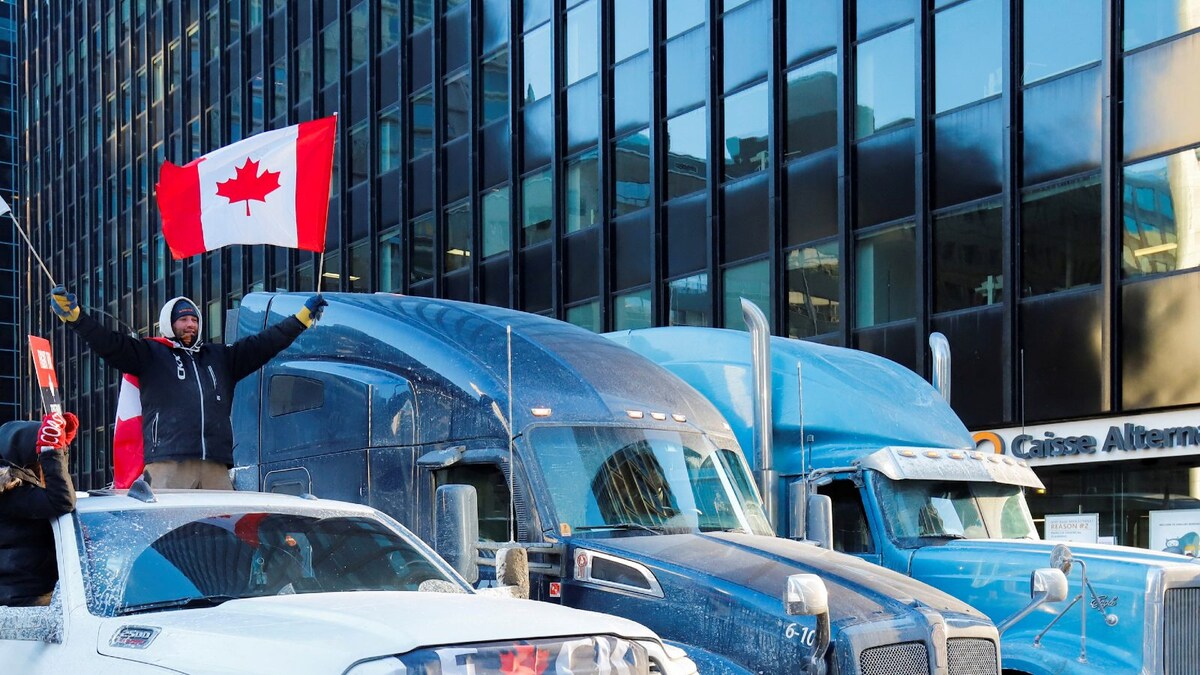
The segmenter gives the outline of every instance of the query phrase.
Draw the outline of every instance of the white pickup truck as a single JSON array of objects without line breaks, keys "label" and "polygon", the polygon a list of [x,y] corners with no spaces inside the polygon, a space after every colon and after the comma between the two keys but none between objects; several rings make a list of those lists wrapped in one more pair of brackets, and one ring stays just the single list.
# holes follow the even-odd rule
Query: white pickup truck
[{"label": "white pickup truck", "polygon": [[678,648],[666,647],[648,628],[620,618],[535,602],[479,595],[427,546],[389,517],[368,507],[308,498],[241,492],[162,491],[154,495],[147,490],[138,499],[125,493],[93,494],[78,500],[77,511],[54,522],[60,580],[49,607],[0,609],[0,673],[343,673],[351,675],[530,673],[695,673],[695,665]]}]

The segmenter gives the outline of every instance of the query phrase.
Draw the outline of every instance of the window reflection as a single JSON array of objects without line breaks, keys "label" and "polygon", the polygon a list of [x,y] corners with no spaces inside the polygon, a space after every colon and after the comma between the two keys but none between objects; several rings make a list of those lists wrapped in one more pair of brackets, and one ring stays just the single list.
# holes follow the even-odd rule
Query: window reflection
[{"label": "window reflection", "polygon": [[1005,288],[1002,259],[1002,232],[1001,209],[998,205],[990,205],[974,210],[936,217],[934,221],[934,248],[933,263],[935,311],[940,312],[999,303],[1003,301]]},{"label": "window reflection", "polygon": [[1131,0],[1124,3],[1124,48],[1128,50],[1187,31],[1200,25],[1200,3],[1196,0]]},{"label": "window reflection", "polygon": [[593,301],[584,304],[566,308],[565,318],[567,322],[594,332],[599,332],[601,329],[600,314],[600,306],[599,301]]},{"label": "window reflection", "polygon": [[1101,158],[1101,68],[1097,66],[1028,88],[1024,91],[1023,166],[1023,180],[1027,185],[1098,168]]},{"label": "window reflection", "polygon": [[725,140],[724,145],[725,176],[728,180],[768,168],[770,163],[767,145],[768,119],[767,87],[765,82],[728,97],[724,101]]},{"label": "window reflection", "polygon": [[615,0],[613,8],[614,18],[614,25],[621,29],[613,31],[614,49],[614,63],[617,63],[650,47],[650,0]]},{"label": "window reflection", "polygon": [[369,126],[366,120],[350,128],[350,179],[352,185],[364,180],[368,177],[371,153],[370,149]]},{"label": "window reflection", "polygon": [[914,3],[903,0],[857,0],[856,14],[857,28],[857,34],[860,38],[868,34],[907,22],[913,18]]},{"label": "window reflection", "polygon": [[909,25],[863,43],[857,47],[857,76],[855,118],[856,137],[861,138],[891,127],[911,122],[914,116],[915,102],[914,27]]},{"label": "window reflection", "polygon": [[838,0],[787,0],[786,15],[787,26],[786,45],[788,63],[795,63],[807,57],[837,47],[838,33],[842,2]]},{"label": "window reflection", "polygon": [[599,30],[596,4],[594,0],[589,1],[567,12],[566,29],[566,84],[569,85],[597,72],[598,47],[597,42]]},{"label": "window reflection", "polygon": [[509,189],[507,185],[487,191],[482,198],[482,254],[485,258],[498,253],[508,252],[510,246],[510,217],[509,212],[510,204]]},{"label": "window reflection", "polygon": [[597,151],[593,149],[567,162],[564,174],[565,185],[564,208],[566,219],[566,232],[571,233],[598,223],[599,195],[599,186],[597,180]]},{"label": "window reflection", "polygon": [[434,220],[432,214],[427,214],[411,222],[411,235],[409,239],[412,247],[410,253],[411,266],[409,279],[412,284],[429,279],[433,277],[434,259],[433,245],[434,235]]},{"label": "window reflection", "polygon": [[552,82],[551,39],[550,24],[547,24],[525,35],[523,45],[524,76],[523,81],[523,100],[527,104],[540,99],[551,93]]},{"label": "window reflection", "polygon": [[938,13],[935,17],[935,112],[943,112],[1000,93],[1003,87],[1002,65],[1002,8],[1000,0],[972,0]]},{"label": "window reflection", "polygon": [[469,132],[471,98],[470,85],[470,80],[465,71],[447,80],[444,90],[445,98],[445,108],[444,141],[452,140]]},{"label": "window reflection", "polygon": [[466,267],[470,264],[471,248],[471,210],[469,201],[465,201],[446,209],[446,235],[444,263],[445,267],[444,271],[449,272]]},{"label": "window reflection", "polygon": [[1125,90],[1123,99],[1124,157],[1127,161],[1194,144],[1200,139],[1200,120],[1194,112],[1200,107],[1200,89],[1196,86],[1198,75],[1196,64],[1200,62],[1200,34],[1194,33],[1162,45],[1135,53],[1125,58]]},{"label": "window reflection", "polygon": [[[1025,0],[1023,4],[1023,37],[1024,63],[1023,82],[1027,84],[1101,59],[1102,50],[1102,0],[1056,0],[1050,3],[1043,0]],[[1063,39],[1068,34],[1071,39]]]},{"label": "window reflection", "polygon": [[1022,296],[1045,294],[1100,282],[1101,208],[1101,188],[1098,175],[1038,190],[1024,196],[1021,208],[1021,256]]},{"label": "window reflection", "polygon": [[786,158],[798,157],[834,146],[837,141],[837,117],[838,101],[837,58],[835,54],[795,69],[787,74],[786,95]]},{"label": "window reflection", "polygon": [[728,92],[765,76],[772,59],[772,11],[768,0],[755,0],[752,4],[725,15],[721,20],[722,28],[721,56],[723,68],[722,87]]},{"label": "window reflection", "polygon": [[398,227],[379,233],[380,281],[379,290],[383,292],[401,292],[403,288],[403,247],[404,241]]},{"label": "window reflection", "polygon": [[410,0],[410,18],[412,29],[415,31],[427,25],[432,21],[433,5],[433,0]]},{"label": "window reflection", "polygon": [[915,265],[915,244],[913,223],[903,225],[861,237],[857,245],[857,323],[859,327],[867,327],[892,321],[915,317],[915,286],[918,280]]},{"label": "window reflection", "polygon": [[666,15],[666,37],[670,38],[698,25],[703,24],[707,11],[707,0],[667,0]]},{"label": "window reflection", "polygon": [[650,140],[647,128],[616,141],[614,157],[614,215],[623,215],[649,206],[651,196],[650,173]]},{"label": "window reflection", "polygon": [[789,251],[786,255],[787,305],[787,335],[793,338],[805,338],[836,331],[840,323],[840,271],[839,248],[835,240]]},{"label": "window reflection", "polygon": [[1200,150],[1191,149],[1126,167],[1123,173],[1123,273],[1126,278],[1197,267],[1200,263],[1200,206],[1195,198],[1196,186],[1200,184]]},{"label": "window reflection", "polygon": [[522,179],[522,222],[523,244],[529,246],[550,239],[553,213],[553,200],[550,169],[546,169]]},{"label": "window reflection", "polygon": [[702,107],[667,121],[667,175],[668,199],[704,189],[707,169],[706,122],[706,109]]},{"label": "window reflection", "polygon": [[711,326],[709,286],[707,273],[702,273],[668,282],[669,325]]},{"label": "window reflection", "polygon": [[432,150],[433,144],[433,111],[432,90],[427,90],[413,96],[410,101],[410,135],[411,141],[410,158],[416,158]]},{"label": "window reflection", "polygon": [[723,291],[724,327],[733,329],[744,330],[745,324],[740,299],[744,298],[754,303],[766,315],[769,324],[771,315],[769,264],[768,260],[760,260],[725,269],[723,275]]},{"label": "window reflection", "polygon": [[503,50],[483,62],[481,79],[483,88],[481,108],[482,126],[507,116],[509,107],[508,89],[509,63],[507,50]]},{"label": "window reflection", "polygon": [[613,329],[617,331],[651,327],[653,323],[652,318],[650,292],[649,288],[638,291],[616,295],[613,300]]}]

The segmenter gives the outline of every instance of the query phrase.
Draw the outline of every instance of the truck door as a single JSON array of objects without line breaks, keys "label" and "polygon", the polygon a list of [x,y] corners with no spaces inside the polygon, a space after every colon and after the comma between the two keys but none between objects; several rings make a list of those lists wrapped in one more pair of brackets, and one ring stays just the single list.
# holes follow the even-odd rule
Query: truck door
[{"label": "truck door", "polygon": [[860,489],[852,479],[837,479],[819,488],[819,493],[830,497],[832,502],[833,539],[833,548],[838,551],[857,556],[875,564],[880,564],[881,557]]}]

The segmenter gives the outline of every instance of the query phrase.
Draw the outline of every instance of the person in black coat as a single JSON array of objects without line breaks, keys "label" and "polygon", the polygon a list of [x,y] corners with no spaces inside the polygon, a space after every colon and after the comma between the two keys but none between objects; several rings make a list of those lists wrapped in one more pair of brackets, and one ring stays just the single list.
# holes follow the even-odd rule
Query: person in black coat
[{"label": "person in black coat", "polygon": [[232,401],[236,382],[257,370],[284,349],[317,320],[327,303],[319,293],[308,299],[298,313],[261,332],[229,344],[204,343],[201,317],[196,304],[186,297],[171,298],[161,310],[158,325],[162,338],[139,339],[108,329],[79,309],[75,295],[58,286],[50,292],[52,310],[111,367],[138,378],[142,415],[144,461],[154,487],[232,489],[227,469],[233,464]]},{"label": "person in black coat", "polygon": [[59,576],[51,520],[75,509],[75,491],[67,466],[66,448],[75,435],[79,423],[73,414],[49,415],[40,422],[11,421],[0,426],[0,606],[23,607],[48,605]]}]

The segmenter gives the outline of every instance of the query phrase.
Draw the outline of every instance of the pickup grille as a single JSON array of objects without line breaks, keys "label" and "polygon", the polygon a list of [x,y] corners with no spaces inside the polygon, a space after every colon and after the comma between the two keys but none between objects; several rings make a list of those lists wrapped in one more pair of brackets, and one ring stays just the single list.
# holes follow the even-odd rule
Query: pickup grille
[{"label": "pickup grille", "polygon": [[928,675],[929,671],[928,653],[925,644],[918,642],[908,642],[865,649],[860,656],[860,670],[863,675]]},{"label": "pickup grille", "polygon": [[1195,672],[1196,664],[1200,662],[1200,588],[1189,588],[1168,589],[1165,594],[1164,611],[1164,675],[1182,675]]},{"label": "pickup grille", "polygon": [[996,645],[992,640],[973,638],[958,638],[948,640],[948,669],[950,675],[989,675],[997,673]]}]

